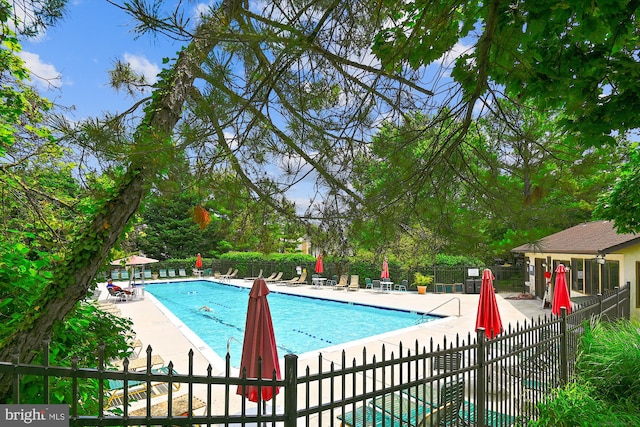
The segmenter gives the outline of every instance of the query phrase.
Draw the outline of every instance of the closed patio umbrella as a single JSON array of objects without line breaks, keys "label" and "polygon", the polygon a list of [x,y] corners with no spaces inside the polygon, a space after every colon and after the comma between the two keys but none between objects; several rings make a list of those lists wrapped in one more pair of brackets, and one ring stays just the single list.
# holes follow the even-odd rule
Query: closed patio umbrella
[{"label": "closed patio umbrella", "polygon": [[202,269],[203,265],[202,258],[200,253],[198,253],[196,258],[196,262],[195,265],[196,269]]},{"label": "closed patio umbrella", "polygon": [[381,278],[384,279],[389,279],[390,277],[388,263],[388,261],[386,257],[383,262],[382,267]]},{"label": "closed patio umbrella", "polygon": [[315,272],[318,273],[324,273],[323,262],[322,254],[320,253],[317,258],[316,264],[315,267]]},{"label": "closed patio umbrella", "polygon": [[[281,379],[277,348],[267,296],[269,290],[263,278],[257,278],[250,289],[240,369],[241,375],[246,374],[246,378],[257,378],[272,379],[275,371],[275,379]],[[245,386],[239,385],[236,393],[244,396],[253,402],[258,402],[259,395],[257,386]],[[274,387],[262,386],[260,392],[260,397],[263,402],[274,398]],[[275,389],[275,394],[279,393],[279,387]],[[261,360],[261,367],[258,366]]]},{"label": "closed patio umbrella", "polygon": [[493,283],[494,277],[490,269],[486,269],[483,271],[481,288],[475,328],[476,333],[480,327],[484,328],[487,339],[492,339],[502,332],[503,328],[494,290]]},{"label": "closed patio umbrella", "polygon": [[567,313],[571,313],[571,303],[566,278],[566,268],[563,264],[559,264],[555,271],[556,275],[553,295],[552,308],[552,313],[558,316],[561,316],[561,307],[566,307]]}]

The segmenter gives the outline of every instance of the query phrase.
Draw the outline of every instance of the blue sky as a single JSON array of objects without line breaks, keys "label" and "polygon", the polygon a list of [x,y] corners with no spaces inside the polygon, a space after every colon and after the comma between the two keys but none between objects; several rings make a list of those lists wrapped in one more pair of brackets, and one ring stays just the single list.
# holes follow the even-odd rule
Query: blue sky
[{"label": "blue sky", "polygon": [[[23,50],[21,56],[33,74],[33,80],[42,95],[63,106],[76,108],[70,119],[80,119],[101,114],[106,111],[121,111],[131,106],[134,100],[123,93],[116,93],[108,84],[108,73],[117,59],[129,62],[135,70],[142,73],[153,82],[162,65],[162,58],[174,56],[181,46],[176,42],[144,36],[136,39],[132,29],[132,19],[120,9],[102,0],[70,0],[64,19],[37,39],[22,42]],[[50,88],[43,79],[48,79],[54,87]]]}]

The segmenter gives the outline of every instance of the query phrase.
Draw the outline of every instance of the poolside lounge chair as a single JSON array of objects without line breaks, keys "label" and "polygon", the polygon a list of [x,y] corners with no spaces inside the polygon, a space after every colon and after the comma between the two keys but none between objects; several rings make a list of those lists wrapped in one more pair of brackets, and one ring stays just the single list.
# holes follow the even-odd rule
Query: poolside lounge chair
[{"label": "poolside lounge chair", "polygon": [[[167,382],[163,381],[151,381],[150,383],[146,380],[129,380],[127,384],[127,396],[129,402],[134,401],[146,399],[148,393],[153,397],[169,394],[169,386]],[[105,404],[105,409],[111,407],[123,405],[125,392],[123,380],[108,380],[109,388],[107,391],[107,398]],[[158,368],[152,369],[151,374],[169,374],[169,366],[163,366]],[[180,383],[174,382],[171,388],[175,391],[180,390]],[[176,373],[175,368],[171,372]]]},{"label": "poolside lounge chair", "polygon": [[[189,408],[189,396],[185,394],[172,399],[172,416],[185,416],[190,414],[188,412]],[[150,412],[151,416],[156,417],[165,417],[169,415],[168,410],[168,400],[167,400],[151,405]],[[206,406],[204,402],[196,397],[192,397],[191,409],[194,411],[202,408]],[[129,412],[130,416],[147,416],[147,407],[142,408],[136,409]]]},{"label": "poolside lounge chair", "polygon": [[144,278],[147,279],[152,279],[152,274],[151,270],[145,270],[144,273]]},{"label": "poolside lounge chair", "polygon": [[228,273],[222,274],[221,273],[220,278],[226,278],[226,276],[228,276],[232,274],[233,270],[233,269],[231,266],[228,271],[226,272]]},{"label": "poolside lounge chair", "polygon": [[179,276],[181,277],[185,277],[187,276],[186,271],[184,268],[180,268],[179,271]]},{"label": "poolside lounge chair", "polygon": [[285,283],[289,286],[297,286],[305,284],[306,285],[307,284],[306,280],[307,274],[306,269],[302,274],[297,281],[292,281]]},{"label": "poolside lounge chair", "polygon": [[176,277],[175,269],[169,269],[168,272],[168,276],[171,277]]},{"label": "poolside lounge chair", "polygon": [[279,284],[283,284],[284,285],[297,282],[300,278],[299,276],[296,276],[291,279],[287,280],[282,280],[274,282],[279,285]]},{"label": "poolside lounge chair", "polygon": [[111,278],[114,280],[119,280],[120,278],[120,274],[119,270],[112,270],[111,274]]},{"label": "poolside lounge chair", "polygon": [[273,273],[269,278],[265,278],[265,281],[268,282],[276,282],[280,281],[283,275],[283,272],[281,271],[276,274],[277,273]]},{"label": "poolside lounge chair", "polygon": [[236,277],[238,273],[238,269],[236,268],[232,273],[228,275],[222,276],[223,279],[231,279],[236,278]]},{"label": "poolside lounge chair", "polygon": [[346,275],[341,275],[340,278],[339,282],[335,285],[333,289],[336,290],[346,289],[348,285],[348,276]]},{"label": "poolside lounge chair", "polygon": [[120,278],[123,280],[128,280],[129,278],[129,274],[127,270],[123,270],[120,275]]},{"label": "poolside lounge chair", "polygon": [[[133,359],[128,359],[128,371],[135,371],[146,370],[150,366],[152,370],[161,367],[165,365],[163,358],[159,355],[152,355],[150,362],[149,364],[146,357],[140,357]],[[125,359],[118,361],[115,365],[117,369],[122,370],[124,369]]]},{"label": "poolside lounge chair", "polygon": [[[245,277],[244,280],[250,280],[250,281],[254,280],[258,278],[262,278],[263,276],[263,269],[260,269],[259,273],[257,276],[253,277]],[[264,277],[265,281],[268,279],[272,279],[276,274],[274,271],[269,277],[265,278]]]},{"label": "poolside lounge chair", "polygon": [[349,285],[347,288],[347,291],[357,291],[360,289],[359,284],[359,275],[351,275],[351,277]]},{"label": "poolside lounge chair", "polygon": [[167,277],[167,273],[166,269],[160,269],[159,272],[159,277],[161,278],[165,278]]},{"label": "poolside lounge chair", "polygon": [[464,381],[455,378],[441,385],[440,391],[435,402],[424,401],[408,397],[404,394],[388,393],[375,399],[365,407],[361,406],[350,412],[338,416],[343,426],[358,427],[381,426],[437,426],[458,425],[461,410],[464,399]]}]

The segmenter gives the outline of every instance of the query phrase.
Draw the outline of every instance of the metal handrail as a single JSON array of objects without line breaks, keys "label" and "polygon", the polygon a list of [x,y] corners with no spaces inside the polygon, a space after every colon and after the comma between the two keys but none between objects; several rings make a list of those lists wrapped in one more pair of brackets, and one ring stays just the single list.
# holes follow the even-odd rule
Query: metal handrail
[{"label": "metal handrail", "polygon": [[428,315],[437,309],[454,300],[458,300],[458,317],[462,316],[461,315],[461,303],[460,298],[456,297],[453,297],[430,310],[422,315],[416,322],[416,324],[419,324],[427,322],[426,317]]}]

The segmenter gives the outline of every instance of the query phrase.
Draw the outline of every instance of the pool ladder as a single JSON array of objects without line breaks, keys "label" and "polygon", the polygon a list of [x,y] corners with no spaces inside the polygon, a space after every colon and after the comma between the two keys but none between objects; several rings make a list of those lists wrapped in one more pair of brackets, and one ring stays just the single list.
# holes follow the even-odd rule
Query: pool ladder
[{"label": "pool ladder", "polygon": [[458,317],[462,316],[461,315],[461,302],[459,298],[458,297],[454,297],[450,299],[437,306],[425,313],[418,319],[417,318],[416,324],[420,324],[428,322],[427,321],[427,316],[434,311],[439,308],[452,301],[457,300],[458,302]]},{"label": "pool ladder", "polygon": [[235,341],[240,344],[242,345],[243,343],[238,340],[234,337],[230,337],[227,341],[227,354],[230,354],[230,349],[231,341]]}]

